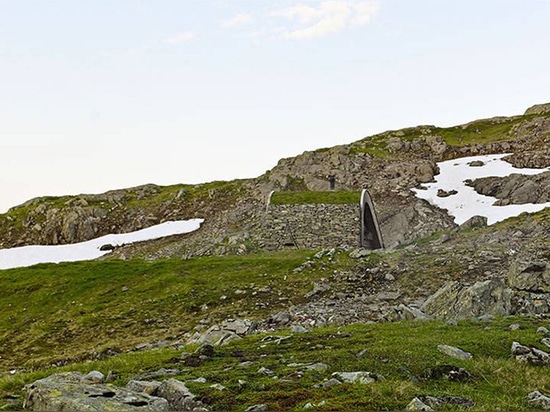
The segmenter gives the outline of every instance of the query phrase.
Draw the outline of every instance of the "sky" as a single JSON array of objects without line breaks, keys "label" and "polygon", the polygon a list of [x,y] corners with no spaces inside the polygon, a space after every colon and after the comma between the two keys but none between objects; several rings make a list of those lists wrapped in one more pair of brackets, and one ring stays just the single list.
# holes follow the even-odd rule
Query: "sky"
[{"label": "sky", "polygon": [[93,193],[150,183],[160,184],[193,183],[256,177],[275,166],[279,159],[298,155],[304,151],[344,144],[384,131],[423,124],[450,126],[485,117],[520,114],[532,104],[550,102],[550,23],[550,1],[546,0],[223,0],[0,0],[0,213],[36,196]]}]

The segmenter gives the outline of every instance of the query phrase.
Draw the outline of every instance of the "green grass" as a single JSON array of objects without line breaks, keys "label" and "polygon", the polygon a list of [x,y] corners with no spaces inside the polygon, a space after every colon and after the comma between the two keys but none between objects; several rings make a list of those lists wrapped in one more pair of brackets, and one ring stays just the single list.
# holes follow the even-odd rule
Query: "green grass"
[{"label": "green grass", "polygon": [[354,191],[299,191],[293,192],[289,191],[287,192],[274,192],[271,198],[271,204],[277,205],[284,204],[359,204],[361,193]]},{"label": "green grass", "polygon": [[[421,394],[434,396],[451,395],[471,398],[476,404],[475,410],[531,410],[524,397],[533,390],[550,391],[550,372],[549,368],[520,363],[510,356],[510,345],[514,341],[541,347],[535,328],[543,325],[548,326],[547,322],[528,318],[502,318],[488,322],[461,321],[456,327],[440,321],[420,322],[409,322],[318,328],[309,333],[294,335],[279,343],[266,339],[266,334],[254,335],[216,349],[215,356],[196,367],[185,367],[181,362],[181,350],[163,349],[140,353],[127,353],[102,360],[20,374],[0,379],[0,394],[20,394],[23,385],[55,372],[70,370],[85,372],[92,370],[115,371],[119,376],[116,384],[123,385],[138,374],[164,368],[177,368],[181,371],[177,378],[186,382],[198,398],[210,404],[213,410],[242,410],[254,404],[265,403],[272,410],[301,410],[306,403],[323,404],[318,410],[403,410],[413,397]],[[385,380],[366,385],[356,384],[344,384],[326,389],[313,386],[330,378],[332,373],[339,371],[370,371],[384,376]],[[432,367],[449,364],[464,368],[471,374],[471,379],[465,382],[452,382],[445,379],[426,379],[426,372]],[[448,357],[437,350],[439,344],[454,345],[472,353],[473,360],[459,360]],[[317,362],[325,363],[329,368],[324,372],[312,371],[291,364],[308,364]],[[270,378],[257,371],[262,366],[273,371],[277,379]],[[223,392],[209,387],[218,382],[227,388]],[[512,323],[520,323],[521,329],[512,331],[507,327]],[[188,382],[199,377],[206,377],[207,383]],[[291,336],[284,332],[268,336]],[[190,346],[182,350],[192,352],[196,347]],[[253,362],[247,366],[238,366],[244,361]],[[444,410],[456,410],[460,408],[449,406]]]},{"label": "green grass", "polygon": [[456,126],[443,128],[434,126],[424,126],[412,127],[394,131],[390,131],[366,138],[358,142],[353,144],[352,154],[360,152],[367,153],[375,157],[386,158],[395,156],[395,153],[390,153],[386,146],[389,138],[396,136],[402,140],[410,142],[428,136],[440,136],[450,146],[459,147],[472,144],[487,143],[502,141],[513,140],[514,136],[510,133],[513,127],[521,123],[537,117],[537,115],[528,115],[505,118],[501,118],[497,120],[491,119],[484,119],[475,121],[463,126]]},{"label": "green grass", "polygon": [[[229,317],[242,317],[251,314],[258,317],[289,304],[291,298],[296,304],[311,287],[311,282],[325,275],[322,270],[294,274],[293,269],[306,262],[312,251],[287,251],[237,257],[207,257],[188,260],[173,259],[150,262],[139,260],[122,261],[116,260],[37,265],[33,267],[0,271],[0,348],[0,370],[23,367],[31,368],[72,359],[94,358],[108,351],[120,351],[138,343],[167,337],[176,337],[191,330],[204,317],[220,320]],[[265,293],[253,293],[258,289],[277,284],[276,291]],[[235,294],[236,289],[243,290],[244,294]]]}]

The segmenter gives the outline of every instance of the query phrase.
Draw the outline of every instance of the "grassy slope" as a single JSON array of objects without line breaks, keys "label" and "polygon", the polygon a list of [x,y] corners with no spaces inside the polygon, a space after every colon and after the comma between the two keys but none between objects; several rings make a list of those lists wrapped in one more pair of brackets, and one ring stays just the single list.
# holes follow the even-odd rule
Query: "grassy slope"
[{"label": "grassy slope", "polygon": [[[139,260],[121,261],[117,260],[38,265],[33,267],[0,271],[0,346],[1,350],[0,369],[41,366],[57,361],[90,357],[102,352],[125,349],[140,342],[148,342],[168,336],[176,337],[191,330],[203,316],[219,320],[231,316],[241,317],[253,313],[256,318],[269,311],[284,307],[310,290],[312,281],[324,275],[324,270],[318,270],[307,275],[292,272],[313,253],[306,251],[291,251],[282,253],[252,255],[240,257],[210,257],[188,260],[163,260],[148,262]],[[254,294],[257,289],[277,285],[275,292]],[[246,292],[238,295],[234,292],[238,289]]]},{"label": "grassy slope", "polygon": [[360,192],[352,191],[297,191],[293,192],[274,192],[271,198],[271,204],[317,204],[321,203],[326,204],[358,204],[360,200],[361,194]]},{"label": "grassy slope", "polygon": [[[326,404],[318,410],[402,410],[412,398],[420,394],[436,396],[449,395],[469,397],[476,403],[476,410],[530,410],[525,398],[526,393],[535,390],[550,391],[550,372],[548,368],[520,363],[510,356],[511,342],[516,341],[541,347],[535,329],[548,323],[525,318],[506,318],[494,320],[489,323],[465,321],[454,326],[438,321],[346,326],[339,328],[321,328],[309,333],[295,335],[278,343],[264,335],[255,335],[216,349],[215,356],[196,367],[185,367],[181,362],[181,350],[161,349],[148,352],[123,354],[104,360],[33,372],[0,379],[0,394],[21,394],[22,385],[55,372],[67,370],[117,372],[120,377],[115,383],[122,386],[136,374],[166,368],[177,368],[181,370],[177,378],[187,381],[201,377],[206,378],[206,383],[187,383],[199,398],[213,406],[214,410],[242,410],[254,404],[265,403],[273,410],[300,410],[307,402]],[[344,384],[327,389],[315,388],[314,384],[321,383],[337,371],[370,371],[384,376],[385,380],[366,385],[356,384]],[[431,367],[450,364],[464,368],[472,374],[471,379],[462,383],[439,379],[426,379],[425,374]],[[473,360],[460,360],[450,358],[436,350],[439,344],[454,345],[472,353]],[[303,366],[288,366],[294,363],[309,363],[324,362],[329,368],[324,372],[309,371]],[[261,366],[271,369],[279,379],[274,379],[257,372]],[[517,322],[522,326],[520,330],[509,330],[508,325]],[[211,388],[216,382],[227,388],[222,391]],[[243,361],[254,362],[246,366],[238,366]],[[285,332],[268,336],[288,336]],[[188,347],[184,350],[194,351],[194,347]],[[447,409],[452,410],[461,409],[455,406]],[[365,349],[361,357],[357,354]]]}]

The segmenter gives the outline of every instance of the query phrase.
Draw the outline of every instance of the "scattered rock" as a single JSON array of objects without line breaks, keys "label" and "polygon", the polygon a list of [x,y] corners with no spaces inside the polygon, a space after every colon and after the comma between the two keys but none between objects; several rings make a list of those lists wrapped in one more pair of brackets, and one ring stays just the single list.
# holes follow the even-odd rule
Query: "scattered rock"
[{"label": "scattered rock", "polygon": [[380,375],[370,372],[358,371],[356,372],[335,372],[330,376],[337,378],[339,381],[344,382],[352,383],[369,384],[379,380],[384,380],[384,377]]},{"label": "scattered rock", "polygon": [[550,334],[550,332],[546,327],[542,327],[542,326],[536,329],[538,330],[536,332],[539,334],[544,335],[546,336]]},{"label": "scattered rock", "polygon": [[416,397],[411,400],[411,402],[406,406],[406,410],[413,411],[433,411],[434,409],[423,402],[417,397]]},{"label": "scattered rock", "polygon": [[451,357],[464,360],[467,360],[472,358],[472,354],[461,349],[452,346],[446,345],[438,345],[437,347],[439,351]]},{"label": "scattered rock", "polygon": [[519,330],[521,327],[521,325],[517,323],[512,323],[514,324],[509,325],[508,329],[513,331],[515,330]]},{"label": "scattered rock", "polygon": [[269,410],[268,406],[265,404],[258,404],[249,407],[244,411],[249,412],[264,412]]},{"label": "scattered rock", "polygon": [[533,406],[539,408],[543,410],[550,410],[550,397],[547,396],[538,391],[534,391],[530,393],[526,396],[528,403]]},{"label": "scattered rock", "polygon": [[550,293],[550,269],[545,261],[528,261],[518,260],[511,265],[508,276],[508,283],[510,287],[520,290],[538,293]]},{"label": "scattered rock", "polygon": [[157,395],[165,399],[168,403],[170,410],[179,411],[207,411],[210,409],[200,401],[194,399],[196,398],[185,385],[184,383],[178,380],[172,378],[163,382],[157,389]]},{"label": "scattered rock", "polygon": [[446,379],[450,381],[462,382],[470,379],[471,375],[469,372],[462,368],[452,365],[437,365],[427,370],[424,374],[424,378],[437,380],[440,379]]},{"label": "scattered rock", "polygon": [[319,283],[315,282],[313,288],[313,290],[307,293],[304,297],[307,299],[311,299],[316,298],[323,294],[325,292],[331,289],[330,285],[329,285],[325,283]]},{"label": "scattered rock", "polygon": [[526,346],[514,341],[511,348],[512,355],[519,361],[529,363],[531,364],[544,365],[548,364],[550,360],[550,356],[548,353],[533,347]]}]

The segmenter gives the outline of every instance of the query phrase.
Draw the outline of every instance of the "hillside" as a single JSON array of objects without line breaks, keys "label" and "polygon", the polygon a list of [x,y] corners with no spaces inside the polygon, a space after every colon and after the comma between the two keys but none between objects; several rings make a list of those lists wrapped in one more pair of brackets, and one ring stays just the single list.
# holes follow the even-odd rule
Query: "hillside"
[{"label": "hillside", "polygon": [[[452,128],[425,126],[387,132],[343,146],[309,152],[282,161],[263,176],[248,180],[162,187],[151,185],[94,195],[34,199],[0,216],[0,247],[77,242],[111,232],[127,232],[167,220],[205,218],[205,222],[197,232],[124,246],[103,259],[87,262],[48,264],[0,271],[0,408],[20,410],[32,390],[23,386],[58,372],[98,370],[109,376],[110,389],[85,389],[99,392],[85,401],[112,397],[131,381],[180,380],[195,394],[194,404],[216,410],[302,410],[404,410],[414,398],[443,411],[475,406],[475,410],[537,410],[544,405],[526,398],[535,391],[550,394],[549,354],[550,330],[550,209],[514,217],[487,227],[483,219],[473,219],[458,227],[446,212],[414,196],[411,189],[432,180],[438,171],[436,162],[474,154],[513,153],[509,160],[520,167],[550,167],[550,105],[537,105],[520,116],[480,120]],[[273,189],[282,192],[274,202],[353,203],[364,186],[371,192],[388,249],[375,251],[337,246],[317,250],[282,248],[273,251],[264,241],[265,198]],[[550,190],[547,174],[480,179],[470,183],[480,192],[496,196],[502,204],[547,203]],[[472,353],[472,358],[457,359],[441,352],[437,345],[451,345]],[[326,193],[328,175],[336,176],[337,191]],[[146,410],[149,400],[125,404]]]},{"label": "hillside", "polygon": [[419,126],[375,135],[347,145],[307,152],[293,158],[283,159],[271,170],[259,177],[237,181],[163,187],[152,185],[111,191],[101,195],[88,195],[32,199],[0,216],[0,247],[4,248],[32,244],[59,244],[79,242],[110,233],[130,232],[167,220],[206,218],[202,230],[187,238],[185,243],[193,246],[182,248],[180,239],[158,251],[162,256],[188,256],[231,253],[238,249],[226,244],[229,238],[243,250],[261,250],[261,217],[267,195],[271,190],[300,191],[327,190],[327,175],[334,175],[338,190],[357,190],[368,188],[374,200],[386,245],[393,247],[437,230],[453,227],[453,223],[444,212],[414,197],[410,189],[421,183],[429,182],[437,172],[437,161],[470,155],[496,153],[514,153],[510,160],[515,166],[540,168],[550,166],[550,105],[535,105],[520,116],[485,119],[454,127]]}]

